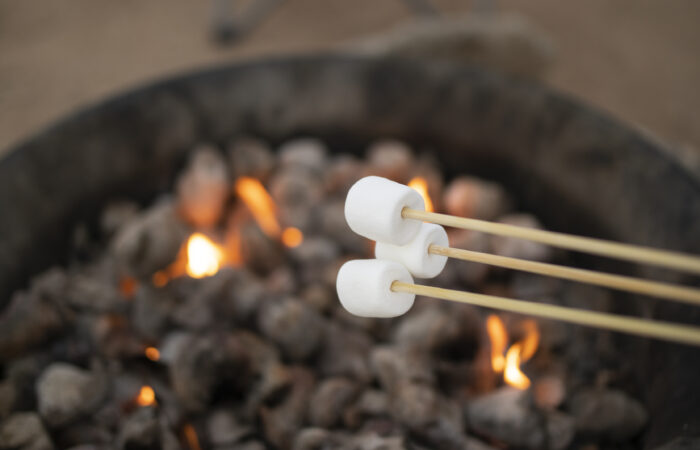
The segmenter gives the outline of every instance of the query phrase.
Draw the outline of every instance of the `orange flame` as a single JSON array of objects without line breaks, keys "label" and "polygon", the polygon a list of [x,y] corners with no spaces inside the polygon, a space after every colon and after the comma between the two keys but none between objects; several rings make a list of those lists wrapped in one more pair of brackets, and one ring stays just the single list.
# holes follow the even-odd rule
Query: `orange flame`
[{"label": "orange flame", "polygon": [[141,388],[139,393],[136,398],[136,403],[140,406],[147,406],[156,404],[155,394],[154,390],[149,386],[145,385],[141,387]]},{"label": "orange flame", "polygon": [[434,212],[434,206],[428,192],[428,185],[426,179],[422,177],[415,177],[409,181],[408,186],[419,192],[422,197],[423,197],[425,205],[425,210],[429,212]]},{"label": "orange flame", "polygon": [[234,188],[237,194],[243,201],[250,211],[263,232],[269,236],[275,238],[279,236],[281,232],[281,228],[276,217],[276,206],[273,200],[259,180],[249,177],[241,177],[236,180]]},{"label": "orange flame", "polygon": [[187,261],[186,272],[190,277],[197,278],[201,278],[213,275],[217,273],[224,259],[223,251],[211,240],[201,233],[194,233],[189,238],[187,244]]},{"label": "orange flame", "polygon": [[138,282],[133,278],[128,276],[124,276],[119,282],[119,289],[123,296],[127,299],[132,299],[138,287]]},{"label": "orange flame", "polygon": [[512,345],[507,351],[504,358],[504,350],[506,349],[508,341],[508,335],[502,320],[496,315],[488,315],[486,325],[491,345],[491,361],[494,372],[498,373],[503,372],[504,381],[509,385],[522,390],[527,389],[530,385],[530,379],[521,371],[520,366],[534,356],[539,344],[540,334],[535,322],[532,320],[527,320],[522,323],[525,333],[525,337],[520,341]]},{"label": "orange flame", "polygon": [[145,356],[152,361],[158,361],[160,358],[160,353],[158,349],[154,347],[147,347],[144,352]]},{"label": "orange flame", "polygon": [[277,207],[272,198],[259,180],[249,177],[241,177],[236,180],[234,190],[241,199],[252,214],[255,220],[261,229],[267,236],[275,239],[279,238],[286,247],[295,247],[301,244],[303,240],[303,235],[301,231],[293,226],[282,230],[276,215]]},{"label": "orange flame", "polygon": [[201,448],[197,434],[195,429],[192,425],[188,423],[183,426],[182,432],[187,445],[190,450],[201,450]]},{"label": "orange flame", "polygon": [[531,319],[523,322],[526,334],[524,339],[513,345],[508,351],[505,360],[504,381],[514,387],[522,390],[527,389],[530,385],[530,379],[521,371],[520,366],[531,358],[535,353],[539,344],[540,334],[535,322]]},{"label": "orange flame", "polygon": [[505,366],[505,359],[503,355],[507,345],[508,339],[508,335],[502,320],[496,315],[493,314],[488,316],[486,324],[487,330],[491,344],[491,361],[494,372],[499,373],[503,371]]}]

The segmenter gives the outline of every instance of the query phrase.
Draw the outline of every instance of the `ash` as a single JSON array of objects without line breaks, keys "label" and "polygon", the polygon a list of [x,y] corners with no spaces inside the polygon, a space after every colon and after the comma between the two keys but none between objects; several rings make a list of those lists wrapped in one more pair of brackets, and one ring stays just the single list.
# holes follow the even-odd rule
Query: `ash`
[{"label": "ash", "polygon": [[[440,167],[426,154],[419,156],[399,141],[373,143],[363,160],[350,155],[329,156],[323,144],[311,138],[287,142],[274,153],[264,141],[241,137],[224,150],[205,145],[192,150],[190,161],[173,183],[174,189],[145,208],[123,198],[106,205],[96,233],[78,223],[69,264],[35,276],[27,289],[15,293],[0,318],[0,449],[180,449],[372,449],[635,448],[648,414],[632,394],[634,375],[607,332],[536,320],[540,346],[532,358],[518,367],[530,383],[527,389],[512,388],[492,366],[492,343],[485,324],[490,311],[420,297],[407,315],[392,320],[355,318],[341,309],[334,290],[337,269],[348,259],[373,257],[371,243],[350,232],[343,218],[343,203],[348,188],[363,175],[380,175],[406,184],[416,175],[424,178],[437,211],[540,228],[537,217],[516,211],[508,194],[500,185],[468,176],[444,181]],[[611,299],[608,291],[451,260],[433,285],[574,306],[607,310]],[[451,246],[541,261],[566,261],[566,256],[539,245],[463,231],[450,231]],[[207,275],[193,275],[186,243],[197,232],[214,246],[217,266]],[[252,180],[269,192],[272,215],[262,219],[256,210],[265,200],[246,203],[241,189]],[[509,345],[523,338],[525,318],[499,313]]]}]

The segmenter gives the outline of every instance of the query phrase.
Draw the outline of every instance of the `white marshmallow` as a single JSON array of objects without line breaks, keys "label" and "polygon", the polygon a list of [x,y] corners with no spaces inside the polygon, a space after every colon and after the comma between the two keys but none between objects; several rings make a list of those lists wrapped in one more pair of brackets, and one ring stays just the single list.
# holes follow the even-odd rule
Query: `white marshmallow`
[{"label": "white marshmallow", "polygon": [[413,306],[415,294],[393,292],[390,287],[395,280],[413,284],[413,279],[407,269],[399,263],[383,260],[367,259],[365,260],[352,260],[345,263],[339,270],[336,283],[337,292],[341,303],[346,310],[355,315],[363,317],[389,318],[403,315]]},{"label": "white marshmallow", "polygon": [[402,246],[399,246],[382,242],[376,242],[375,255],[378,259],[394,261],[404,265],[410,272],[414,276],[420,278],[432,278],[441,273],[447,261],[447,257],[428,253],[429,246],[434,244],[439,246],[448,247],[449,243],[447,234],[442,226],[429,223],[421,223],[420,229],[417,235],[408,243]]},{"label": "white marshmallow", "polygon": [[420,210],[425,210],[423,198],[417,191],[409,187],[384,178],[373,176],[368,176],[357,181],[349,190],[345,204],[345,215],[347,223],[354,232],[369,239],[381,242],[386,242],[396,245],[405,245],[419,232],[421,221],[401,218],[401,212],[404,207]]}]

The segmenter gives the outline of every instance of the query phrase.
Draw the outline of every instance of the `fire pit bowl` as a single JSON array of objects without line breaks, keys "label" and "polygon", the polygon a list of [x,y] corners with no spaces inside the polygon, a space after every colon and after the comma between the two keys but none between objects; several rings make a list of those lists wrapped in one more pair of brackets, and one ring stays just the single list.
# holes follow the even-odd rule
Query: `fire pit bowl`
[{"label": "fire pit bowl", "polygon": [[[381,60],[324,55],[231,65],[158,82],[107,101],[65,119],[11,150],[0,163],[0,302],[6,304],[12,291],[25,285],[31,275],[64,259],[73,227],[79,220],[95,224],[102,203],[118,195],[146,202],[172,186],[175,173],[183,164],[186,152],[197,142],[224,143],[237,134],[256,135],[275,144],[296,135],[311,135],[326,141],[333,150],[360,154],[371,140],[392,136],[419,148],[429,148],[447,171],[446,177],[467,173],[499,181],[515,195],[519,206],[538,215],[549,229],[612,239],[700,254],[700,182],[660,146],[605,115],[539,85],[472,68],[404,60]],[[644,442],[649,449],[684,436],[697,436],[700,432],[700,360],[697,349],[627,337],[619,343],[628,347],[631,363],[638,365],[650,419]],[[690,323],[700,323],[700,311],[646,300],[642,309],[631,297],[621,310]],[[617,272],[635,273],[635,267],[615,265]]]}]

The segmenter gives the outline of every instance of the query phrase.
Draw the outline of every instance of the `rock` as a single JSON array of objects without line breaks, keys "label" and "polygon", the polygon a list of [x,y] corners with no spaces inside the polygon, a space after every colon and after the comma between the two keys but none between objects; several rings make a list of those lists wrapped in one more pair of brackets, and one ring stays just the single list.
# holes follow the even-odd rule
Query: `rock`
[{"label": "rock", "polygon": [[447,213],[458,216],[492,221],[506,212],[511,205],[507,195],[500,185],[473,177],[461,176],[452,180],[445,189],[443,196],[443,203]]},{"label": "rock", "polygon": [[0,449],[5,450],[52,450],[54,447],[52,442],[38,415],[32,412],[25,412],[12,414],[0,424]]},{"label": "rock", "polygon": [[[532,241],[501,236],[491,236],[491,244],[495,255],[541,262],[546,262],[550,260],[552,256],[552,251],[548,246]],[[540,230],[543,229],[540,223],[534,216],[527,214],[510,214],[499,219],[499,223]]]},{"label": "rock", "polygon": [[278,151],[279,155],[279,163],[283,168],[295,167],[305,169],[320,174],[323,172],[326,166],[326,158],[327,150],[324,144],[320,140],[313,138],[299,138],[288,141],[281,146]]},{"label": "rock", "polygon": [[409,312],[401,321],[394,331],[393,340],[397,345],[431,353],[450,344],[460,333],[460,323],[457,322],[457,318],[446,311],[438,307],[427,307],[414,312]]},{"label": "rock", "polygon": [[374,143],[370,146],[367,152],[368,166],[367,175],[373,175],[387,178],[402,183],[407,183],[413,170],[414,160],[411,149],[405,144],[401,142],[392,140],[382,140]]},{"label": "rock", "polygon": [[[459,229],[448,232],[450,247],[484,253],[491,253],[491,247],[488,236],[482,233]],[[462,283],[468,286],[478,286],[484,282],[492,269],[488,265],[465,261],[455,261],[454,265],[458,280]]]},{"label": "rock", "polygon": [[7,379],[0,382],[0,420],[1,420],[8,416],[13,409],[18,394],[17,389],[12,381],[12,380]]},{"label": "rock", "polygon": [[234,180],[241,176],[249,176],[260,180],[264,180],[268,177],[275,165],[275,159],[269,147],[262,141],[254,138],[246,137],[242,137],[235,140],[228,148],[229,170]]},{"label": "rock", "polygon": [[341,420],[345,410],[353,401],[359,393],[359,389],[357,384],[348,379],[337,377],[327,379],[318,385],[311,398],[309,414],[309,418],[312,425],[323,428],[332,428],[338,424]]},{"label": "rock", "polygon": [[262,333],[281,348],[283,355],[293,361],[302,361],[308,359],[319,347],[323,336],[324,326],[324,320],[316,311],[297,299],[285,299],[283,300],[272,300],[265,303],[258,314],[258,324]]},{"label": "rock", "polygon": [[100,225],[102,232],[105,236],[111,236],[113,235],[126,224],[135,218],[140,208],[136,203],[129,201],[115,201],[108,204],[103,211],[100,217]]},{"label": "rock", "polygon": [[293,165],[277,173],[271,179],[269,185],[270,194],[276,203],[280,222],[289,226],[294,226],[305,231],[314,227],[312,210],[323,200],[324,192],[324,186],[321,176],[297,165]]},{"label": "rock", "polygon": [[295,248],[290,250],[290,255],[295,262],[300,266],[301,278],[301,283],[308,285],[318,282],[323,281],[327,267],[335,261],[340,255],[340,250],[337,243],[325,237],[311,237]]},{"label": "rock", "polygon": [[371,375],[367,356],[372,349],[372,340],[365,332],[341,326],[331,321],[326,328],[325,334],[322,340],[322,346],[318,361],[318,369],[323,376],[345,376],[361,382],[367,382],[371,379]]},{"label": "rock", "polygon": [[127,304],[122,295],[114,284],[105,282],[92,274],[80,273],[70,276],[65,295],[65,299],[68,304],[77,309],[103,313],[125,311]]},{"label": "rock", "polygon": [[381,436],[376,433],[364,433],[354,437],[349,447],[355,450],[406,450],[409,448],[413,448],[407,445],[403,437],[397,436]]},{"label": "rock", "polygon": [[553,411],[546,414],[546,425],[548,437],[548,448],[555,450],[562,450],[568,448],[573,440],[576,433],[576,426],[573,418],[563,413],[555,411]]},{"label": "rock", "polygon": [[470,428],[478,433],[516,447],[524,447],[532,449],[542,448],[547,438],[541,422],[537,414],[532,407],[526,391],[522,391],[508,387],[504,387],[483,396],[476,398],[467,405],[467,420]]},{"label": "rock", "polygon": [[654,448],[654,450],[691,450],[695,449],[700,448],[700,438],[694,437],[678,437],[660,446]]},{"label": "rock", "polygon": [[111,243],[111,250],[124,271],[139,277],[150,278],[153,273],[166,267],[174,261],[188,233],[186,227],[178,220],[174,204],[167,199],[148,208],[131,221],[123,226],[116,234]]},{"label": "rock", "polygon": [[37,381],[36,387],[39,413],[50,427],[60,427],[96,410],[102,401],[107,387],[102,377],[69,364],[59,362],[51,365],[44,371]]},{"label": "rock", "polygon": [[362,254],[365,252],[367,240],[350,229],[345,219],[344,208],[344,198],[321,204],[319,214],[320,228],[322,233],[340,246],[346,252],[353,254]]},{"label": "rock", "polygon": [[370,389],[363,392],[358,399],[346,412],[344,419],[344,423],[346,427],[353,429],[357,428],[368,419],[379,417],[388,417],[390,414],[390,399],[387,393],[381,390],[375,389]]},{"label": "rock", "polygon": [[198,228],[210,228],[218,222],[222,214],[225,203],[229,195],[230,189],[226,164],[224,158],[216,149],[206,146],[201,146],[195,150],[185,170],[179,177],[176,184],[177,200],[177,211],[183,217],[185,221]]},{"label": "rock", "polygon": [[177,304],[176,300],[167,290],[157,289],[145,284],[142,288],[137,291],[132,301],[132,305],[130,317],[132,326],[139,336],[154,341],[161,337],[163,333],[167,330],[172,315]]},{"label": "rock", "polygon": [[284,260],[281,246],[277,241],[270,238],[253,222],[247,222],[240,227],[240,252],[242,261],[245,261],[246,267],[257,274],[264,275],[269,273],[281,265]]},{"label": "rock", "polygon": [[440,399],[433,387],[427,384],[406,380],[400,380],[391,390],[391,409],[393,417],[400,423],[414,430],[419,430],[424,428],[437,418]]},{"label": "rock", "polygon": [[621,391],[610,389],[587,389],[574,394],[569,403],[569,409],[576,422],[576,429],[581,435],[618,442],[622,442],[636,436],[642,429],[648,419],[648,414],[640,402],[629,397]]}]

